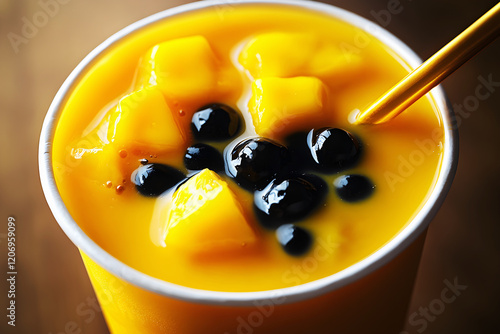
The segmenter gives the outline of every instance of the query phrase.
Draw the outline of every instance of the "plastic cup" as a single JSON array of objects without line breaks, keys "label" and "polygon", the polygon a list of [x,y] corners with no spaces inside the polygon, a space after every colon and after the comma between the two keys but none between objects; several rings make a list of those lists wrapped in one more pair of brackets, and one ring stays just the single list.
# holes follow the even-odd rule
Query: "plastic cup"
[{"label": "plastic cup", "polygon": [[[79,249],[111,332],[116,334],[135,333],[229,334],[272,333],[357,333],[398,333],[403,327],[428,225],[440,207],[451,185],[458,161],[458,134],[453,122],[454,116],[441,87],[437,87],[430,93],[443,119],[445,135],[442,167],[432,192],[419,212],[403,230],[375,253],[346,269],[325,278],[289,288],[254,292],[221,292],[201,290],[180,286],[151,277],[128,266],[106,252],[86,235],[70,215],[62,200],[55,183],[51,159],[51,145],[56,126],[66,98],[83,74],[93,64],[93,60],[123,38],[156,22],[184,13],[211,7],[229,5],[234,8],[243,4],[276,4],[301,8],[321,12],[363,29],[377,38],[411,66],[416,67],[422,63],[419,57],[402,42],[381,27],[352,13],[329,5],[308,1],[235,1],[216,0],[198,2],[166,10],[132,24],[111,37],[90,53],[73,71],[57,93],[45,119],[40,139],[39,160],[41,182],[48,203],[61,228]],[[312,261],[317,254],[312,254],[308,259]]]}]

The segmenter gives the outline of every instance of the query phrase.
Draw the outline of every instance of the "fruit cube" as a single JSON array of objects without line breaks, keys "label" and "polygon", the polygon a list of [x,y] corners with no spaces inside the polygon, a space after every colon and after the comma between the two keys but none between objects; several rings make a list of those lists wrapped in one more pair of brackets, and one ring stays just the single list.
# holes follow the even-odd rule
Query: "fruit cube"
[{"label": "fruit cube", "polygon": [[176,39],[164,42],[156,45],[149,50],[144,57],[140,66],[139,82],[146,86],[149,85],[157,85],[167,98],[173,102],[195,100],[199,99],[206,100],[216,88],[217,84],[217,60],[207,40],[201,36],[193,36],[189,37]]},{"label": "fruit cube", "polygon": [[322,41],[320,37],[306,34],[296,33],[286,33],[274,32],[261,34],[252,39],[244,48],[239,57],[240,62],[250,73],[255,78],[278,77],[311,76],[317,76],[321,77],[332,76],[348,67],[352,68],[359,65],[361,61],[361,57],[341,49],[335,45]]},{"label": "fruit cube", "polygon": [[132,152],[143,151],[160,153],[164,152],[181,151],[185,149],[187,139],[185,134],[182,130],[166,102],[161,92],[153,86],[131,93],[120,100],[116,109],[111,114],[109,120],[107,136],[108,141],[113,143],[117,149],[126,149]]},{"label": "fruit cube", "polygon": [[317,123],[326,117],[324,110],[326,94],[325,88],[321,80],[314,77],[295,77],[293,78],[268,78],[258,79],[253,82],[252,89],[252,96],[249,103],[249,110],[252,116],[253,123],[257,134],[264,137],[273,138],[279,138],[284,134],[289,133],[298,128],[313,122]]},{"label": "fruit cube", "polygon": [[118,159],[118,154],[111,145],[104,145],[94,130],[86,136],[73,144],[70,152],[72,160],[67,161],[62,167],[70,171],[75,166],[81,169],[77,176],[83,180],[91,180],[103,185],[110,181],[116,188],[123,180],[125,175],[120,165],[116,163]]},{"label": "fruit cube", "polygon": [[233,252],[251,246],[256,240],[256,235],[244,214],[238,201],[226,182],[221,179],[216,173],[208,169],[204,169],[179,187],[173,196],[171,208],[167,218],[165,243],[167,248],[171,247],[182,248],[184,252],[189,254],[221,252]]}]

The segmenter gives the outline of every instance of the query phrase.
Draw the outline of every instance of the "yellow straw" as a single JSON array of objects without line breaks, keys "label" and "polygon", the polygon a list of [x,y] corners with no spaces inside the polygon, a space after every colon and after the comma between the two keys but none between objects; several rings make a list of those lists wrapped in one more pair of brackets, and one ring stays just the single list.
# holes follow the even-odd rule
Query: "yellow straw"
[{"label": "yellow straw", "polygon": [[353,124],[377,124],[387,122],[395,117],[424,95],[491,42],[500,35],[500,2],[470,26],[464,31],[384,94],[364,111],[358,114]]}]

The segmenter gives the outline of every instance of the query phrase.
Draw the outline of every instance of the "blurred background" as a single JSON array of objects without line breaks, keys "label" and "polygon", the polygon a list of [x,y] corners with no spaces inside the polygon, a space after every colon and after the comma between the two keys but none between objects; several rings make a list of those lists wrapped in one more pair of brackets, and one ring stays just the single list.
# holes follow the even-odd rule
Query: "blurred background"
[{"label": "blurred background", "polygon": [[[108,333],[101,312],[93,305],[95,298],[77,250],[57,225],[45,201],[38,177],[37,151],[38,139],[45,114],[56,92],[74,67],[94,48],[112,34],[133,22],[159,11],[191,1],[127,0],[0,0],[0,311],[0,333],[30,333],[59,334],[88,333],[95,334]],[[446,280],[466,286],[459,296],[435,317],[430,317],[424,333],[500,333],[499,313],[500,309],[500,159],[498,147],[500,143],[500,41],[495,42],[445,81],[443,85],[452,104],[457,106],[472,101],[481,77],[498,83],[488,98],[469,108],[460,125],[460,160],[455,180],[446,201],[430,227],[411,305],[410,313],[427,307],[440,297]],[[377,21],[407,44],[423,58],[427,58],[498,2],[485,0],[370,0],[324,1],[347,9],[373,21]],[[15,217],[17,230],[17,259],[16,328],[8,326],[6,317],[7,299],[7,225],[9,217]],[[23,33],[24,25],[39,19],[40,27]],[[420,327],[407,323],[406,332],[415,334]],[[23,38],[12,44],[12,32]],[[44,11],[49,13],[47,21],[42,21]],[[59,4],[47,10],[48,3]],[[399,8],[388,16],[388,9]],[[83,317],[78,309],[88,311]]]}]

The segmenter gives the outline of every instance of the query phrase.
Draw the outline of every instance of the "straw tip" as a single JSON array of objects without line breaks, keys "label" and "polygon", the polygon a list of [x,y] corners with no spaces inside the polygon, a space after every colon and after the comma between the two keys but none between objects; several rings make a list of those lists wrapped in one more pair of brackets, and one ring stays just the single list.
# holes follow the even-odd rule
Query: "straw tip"
[{"label": "straw tip", "polygon": [[369,110],[363,112],[358,109],[354,109],[349,113],[348,118],[348,122],[353,125],[375,125],[384,123],[388,121],[395,116],[389,117],[387,116],[380,118],[378,113],[374,113]]},{"label": "straw tip", "polygon": [[354,124],[354,125],[358,124],[358,116],[360,115],[361,111],[358,109],[353,109],[348,115],[348,121],[350,124]]}]

